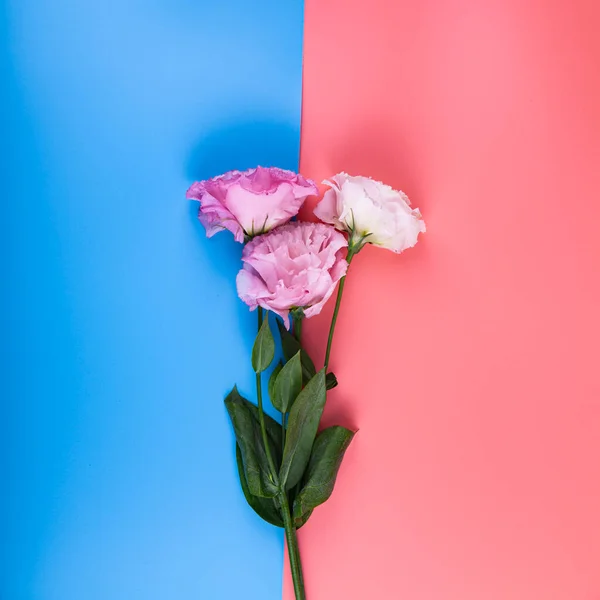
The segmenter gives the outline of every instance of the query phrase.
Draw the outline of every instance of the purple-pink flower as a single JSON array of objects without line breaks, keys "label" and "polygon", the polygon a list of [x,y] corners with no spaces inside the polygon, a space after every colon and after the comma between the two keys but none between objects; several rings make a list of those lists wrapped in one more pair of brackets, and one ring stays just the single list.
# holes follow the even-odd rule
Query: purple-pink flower
[{"label": "purple-pink flower", "polygon": [[346,274],[347,266],[344,250],[348,244],[345,236],[324,223],[292,222],[264,235],[256,237],[245,246],[242,257],[244,266],[237,276],[238,296],[253,310],[259,306],[277,313],[289,328],[288,316],[290,310],[302,308],[307,318],[318,314],[333,292],[338,281]]},{"label": "purple-pink flower", "polygon": [[243,243],[246,238],[267,232],[277,226],[285,223],[295,216],[308,196],[317,194],[318,190],[314,182],[293,172],[277,168],[265,168],[259,167],[242,172],[232,171],[211,179],[194,183],[187,191],[186,197],[200,202],[198,217],[204,226],[209,237],[222,230],[227,229],[233,233],[236,241]]}]

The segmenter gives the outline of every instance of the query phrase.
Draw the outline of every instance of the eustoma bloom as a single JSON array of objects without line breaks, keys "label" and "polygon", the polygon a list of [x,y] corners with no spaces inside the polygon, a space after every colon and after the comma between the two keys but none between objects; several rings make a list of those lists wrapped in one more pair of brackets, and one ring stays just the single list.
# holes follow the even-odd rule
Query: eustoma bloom
[{"label": "eustoma bloom", "polygon": [[[296,215],[305,198],[317,191],[313,182],[291,172],[259,168],[242,173],[234,171],[207,181],[194,183],[187,197],[201,201],[199,217],[210,236],[222,229],[230,229],[238,242],[246,242],[242,255],[243,265],[237,277],[238,294],[247,305],[258,313],[258,332],[252,351],[252,365],[255,372],[257,405],[247,401],[234,386],[225,402],[236,436],[236,458],[241,486],[248,504],[264,520],[285,530],[296,600],[306,599],[296,532],[310,517],[314,509],[330,497],[344,454],[355,433],[343,426],[331,426],[318,431],[327,391],[338,384],[335,375],[327,372],[333,337],[348,268],[354,256],[368,243],[386,248],[398,253],[414,245],[425,226],[419,211],[411,208],[406,195],[365,177],[354,177],[341,173],[326,182],[330,187],[314,213],[327,223],[286,222]],[[318,314],[338,285],[338,292],[330,328],[323,368],[319,370],[300,344],[302,319]],[[271,404],[281,415],[277,422],[263,410],[263,374],[275,361],[275,342],[265,309],[283,318],[285,325],[277,322],[283,357],[273,368],[268,387]],[[290,332],[290,314],[294,326]]]},{"label": "eustoma bloom", "polygon": [[[349,249],[347,260],[349,265],[354,256],[368,243],[400,253],[416,244],[419,233],[426,232],[426,227],[419,209],[411,209],[408,197],[402,191],[397,191],[385,184],[364,176],[351,176],[343,172],[323,182],[330,187],[314,210],[315,215],[322,220],[333,225],[339,230],[347,232],[349,236]],[[340,282],[326,350],[325,366],[328,367],[335,327],[342,297],[345,280],[345,276]]]},{"label": "eustoma bloom", "polygon": [[411,209],[408,197],[402,192],[367,177],[349,175],[343,172],[332,177],[331,181],[324,181],[331,189],[327,191],[315,211],[316,216],[325,222],[334,225],[337,229],[348,232],[354,245],[362,243],[370,243],[399,253],[415,245],[417,241],[418,234],[425,231],[425,224],[418,209]]},{"label": "eustoma bloom", "polygon": [[253,310],[259,306],[274,312],[283,318],[285,325],[289,325],[289,311],[302,310],[304,316],[309,317],[318,314],[335,289],[337,283],[345,274],[348,266],[344,251],[348,244],[346,238],[333,228],[321,223],[293,222],[255,238],[245,246],[242,258],[244,266],[237,276],[237,287],[240,298]]},{"label": "eustoma bloom", "polygon": [[314,182],[290,171],[276,168],[259,167],[242,172],[232,171],[208,180],[196,182],[188,189],[187,198],[199,201],[200,205],[198,216],[204,226],[209,237],[225,229],[231,231],[238,242],[270,230],[275,227],[288,221],[297,214],[306,198],[317,193],[317,188]]}]

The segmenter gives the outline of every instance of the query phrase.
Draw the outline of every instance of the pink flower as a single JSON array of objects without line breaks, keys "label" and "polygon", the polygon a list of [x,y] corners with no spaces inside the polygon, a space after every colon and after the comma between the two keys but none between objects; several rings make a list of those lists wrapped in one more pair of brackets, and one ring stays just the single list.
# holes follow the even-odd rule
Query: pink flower
[{"label": "pink flower", "polygon": [[408,197],[403,192],[395,190],[389,186],[367,177],[349,175],[343,172],[334,176],[331,181],[323,181],[330,187],[314,211],[315,215],[324,222],[332,224],[339,230],[349,232],[351,239],[351,246],[359,249],[367,242],[399,253],[415,245],[419,234],[427,230],[419,209],[412,209]]},{"label": "pink flower", "polygon": [[288,221],[297,214],[307,196],[318,194],[316,183],[293,172],[276,168],[258,167],[244,172],[232,171],[211,179],[194,183],[187,192],[186,197],[200,202],[198,218],[205,226],[208,238],[224,229],[231,231],[238,242],[244,242],[245,237],[251,237],[268,231],[275,227]]},{"label": "pink flower", "polygon": [[244,266],[237,276],[238,295],[253,311],[258,305],[281,315],[287,327],[289,310],[302,308],[306,317],[318,314],[333,292],[338,281],[346,274],[347,266],[344,250],[348,244],[345,236],[324,223],[292,222],[264,235],[255,238],[244,247],[242,259]]}]

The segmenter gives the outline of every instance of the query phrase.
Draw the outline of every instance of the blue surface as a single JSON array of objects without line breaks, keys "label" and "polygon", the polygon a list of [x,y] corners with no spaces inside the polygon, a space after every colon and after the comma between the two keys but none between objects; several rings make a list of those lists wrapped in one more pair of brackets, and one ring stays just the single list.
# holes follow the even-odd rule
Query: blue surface
[{"label": "blue surface", "polygon": [[0,598],[4,600],[212,600],[241,598],[275,600],[281,598],[282,534],[258,519],[242,499],[234,464],[233,439],[221,400],[234,383],[254,398],[249,356],[256,321],[237,298],[234,283],[242,248],[226,233],[208,241],[196,217],[196,205],[183,199],[190,181],[230,169],[273,164],[297,170],[300,122],[302,10],[301,0],[102,0],[4,0],[0,5],[2,224],[2,363],[1,443],[2,458]]}]

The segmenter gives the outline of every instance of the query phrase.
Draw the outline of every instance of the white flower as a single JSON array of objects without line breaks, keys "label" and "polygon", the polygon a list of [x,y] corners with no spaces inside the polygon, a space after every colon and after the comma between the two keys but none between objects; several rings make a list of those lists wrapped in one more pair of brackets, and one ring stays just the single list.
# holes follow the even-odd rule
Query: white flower
[{"label": "white flower", "polygon": [[409,199],[403,192],[395,190],[389,186],[367,177],[349,175],[343,172],[334,176],[331,181],[324,181],[330,188],[316,207],[314,213],[320,219],[335,226],[339,230],[350,233],[350,245],[355,247],[357,251],[367,242],[399,253],[415,245],[419,233],[427,231],[419,209],[411,209]]}]

